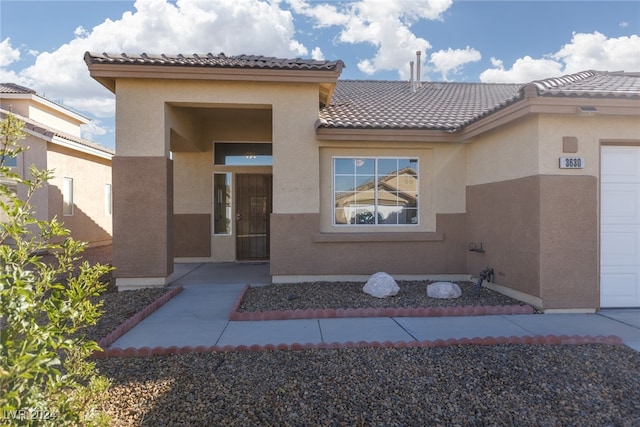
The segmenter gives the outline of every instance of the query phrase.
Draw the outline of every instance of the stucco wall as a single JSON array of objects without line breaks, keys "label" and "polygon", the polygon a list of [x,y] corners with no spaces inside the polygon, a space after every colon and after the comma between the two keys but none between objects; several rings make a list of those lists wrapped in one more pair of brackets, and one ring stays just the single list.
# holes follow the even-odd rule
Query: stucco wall
[{"label": "stucco wall", "polygon": [[[50,143],[47,152],[47,168],[54,170],[54,176],[49,182],[49,216],[57,216],[71,232],[72,236],[77,239],[95,245],[110,243],[112,234],[112,215],[106,211],[105,184],[112,184],[111,171],[111,161],[75,151]],[[73,178],[73,194],[74,212],[72,216],[63,216],[62,205],[62,190],[64,177]]]},{"label": "stucco wall", "polygon": [[[16,172],[25,178],[32,179],[31,175],[29,171],[31,166],[35,166],[39,170],[47,169],[47,143],[40,139],[29,135],[19,143],[28,149],[19,154],[17,160]],[[35,215],[37,219],[42,220],[48,219],[49,211],[49,200],[47,188],[45,187],[36,191],[32,197],[30,204],[35,210]],[[18,196],[24,200],[26,197],[26,187],[18,186]]]},{"label": "stucco wall", "polygon": [[[468,267],[471,274],[477,274],[488,265],[496,270],[494,282],[533,297],[544,309],[593,309],[599,307],[599,234],[598,215],[600,152],[600,142],[610,140],[626,140],[638,137],[637,120],[631,117],[560,115],[541,114],[526,117],[476,138],[468,145],[467,162],[469,181],[467,188],[467,225],[469,242],[483,245],[485,253],[468,252]],[[586,166],[581,169],[559,169],[559,158],[565,156],[578,156],[584,159]],[[577,138],[578,148],[576,153],[563,153],[563,137]]]},{"label": "stucco wall", "polygon": [[271,246],[271,275],[281,276],[278,280],[287,281],[298,276],[339,276],[370,275],[379,271],[384,271],[390,274],[423,276],[464,274],[466,268],[465,257],[465,214],[446,214],[437,216],[438,231],[431,233],[360,233],[352,235],[319,233],[320,219],[319,214],[274,214],[271,218],[272,241],[277,239],[277,243]]}]

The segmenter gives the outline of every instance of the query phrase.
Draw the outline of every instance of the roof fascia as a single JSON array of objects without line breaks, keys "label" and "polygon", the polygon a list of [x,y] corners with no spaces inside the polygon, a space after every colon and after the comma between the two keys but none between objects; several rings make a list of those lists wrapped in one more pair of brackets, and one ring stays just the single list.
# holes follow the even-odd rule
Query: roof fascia
[{"label": "roof fascia", "polygon": [[457,142],[458,139],[455,133],[437,130],[411,129],[370,129],[348,128],[316,128],[316,135],[317,139],[327,141],[355,141],[414,142]]},{"label": "roof fascia", "polygon": [[593,98],[589,97],[579,98],[574,98],[551,96],[543,96],[526,98],[485,117],[465,127],[459,134],[459,142],[464,142],[479,135],[522,117],[533,114],[579,115],[578,106],[593,106],[597,108],[597,115],[640,115],[640,100],[636,99],[604,98]]},{"label": "roof fascia", "polygon": [[87,154],[109,160],[112,160],[113,154],[108,153],[104,151],[88,146],[72,141],[68,140],[57,135],[53,135],[53,137],[49,139],[49,142],[69,149]]},{"label": "roof fascia", "polygon": [[115,93],[116,79],[121,78],[155,79],[194,80],[246,81],[260,82],[313,83],[335,84],[341,73],[333,71],[262,69],[221,68],[201,67],[163,66],[139,65],[104,64],[88,64],[91,77],[98,81],[109,90]]},{"label": "roof fascia", "polygon": [[37,103],[61,113],[83,124],[87,124],[91,122],[91,120],[65,107],[54,102],[48,100],[36,94],[2,94],[2,98],[7,99],[19,99],[30,100]]}]

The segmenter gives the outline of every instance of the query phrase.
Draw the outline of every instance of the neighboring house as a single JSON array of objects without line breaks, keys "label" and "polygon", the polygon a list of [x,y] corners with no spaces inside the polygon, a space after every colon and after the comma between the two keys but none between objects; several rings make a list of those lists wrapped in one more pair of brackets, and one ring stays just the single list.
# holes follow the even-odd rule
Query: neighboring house
[{"label": "neighboring house", "polygon": [[[31,201],[36,217],[41,220],[57,217],[70,232],[71,236],[92,246],[111,244],[112,237],[111,186],[111,161],[114,151],[85,139],[81,138],[80,126],[89,123],[88,119],[37,94],[33,90],[11,83],[0,83],[0,119],[5,119],[10,112],[25,123],[24,130],[28,136],[19,143],[30,148],[18,155],[12,166],[23,177],[29,177],[29,169],[32,164],[39,169],[53,170],[53,177],[44,188],[36,191]],[[18,196],[24,197],[26,189],[17,187]]]},{"label": "neighboring house", "polygon": [[176,262],[231,262],[269,259],[273,282],[332,280],[363,277],[382,270],[399,278],[469,279],[489,267],[494,269],[493,288],[545,310],[594,310],[601,307],[640,306],[640,73],[590,71],[523,84],[502,84],[383,81],[339,81],[343,61],[319,61],[248,56],[116,55],[85,53],[90,75],[116,95],[117,135],[114,163],[114,261],[119,289],[166,284]]}]

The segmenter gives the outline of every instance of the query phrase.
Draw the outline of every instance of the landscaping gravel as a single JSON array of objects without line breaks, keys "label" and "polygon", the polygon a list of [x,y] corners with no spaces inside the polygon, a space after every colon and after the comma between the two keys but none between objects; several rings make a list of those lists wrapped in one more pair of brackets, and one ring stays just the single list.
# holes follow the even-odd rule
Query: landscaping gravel
[{"label": "landscaping gravel", "polygon": [[280,310],[335,308],[399,308],[432,307],[470,306],[524,305],[524,303],[493,291],[485,287],[481,288],[480,293],[476,292],[476,284],[471,282],[456,282],[462,291],[462,296],[455,299],[439,299],[427,297],[426,287],[433,281],[397,281],[400,288],[399,293],[393,297],[377,298],[369,295],[361,291],[365,283],[349,282],[326,282],[283,284],[274,284],[249,288],[238,308],[238,312],[246,312]]},{"label": "landscaping gravel", "polygon": [[632,426],[640,424],[640,354],[628,348],[601,345],[560,346],[511,345],[486,346],[469,345],[432,348],[360,348],[356,349],[243,352],[189,354],[140,358],[97,360],[98,370],[113,381],[106,410],[113,417],[111,425],[171,426],[175,425],[210,426],[393,426],[508,425],[531,426]]},{"label": "landscaping gravel", "polygon": [[[591,345],[475,345],[423,348],[367,348],[200,353],[134,358],[97,359],[97,370],[112,381],[104,410],[112,417],[111,426],[423,426],[476,425],[563,426],[640,426],[640,353],[625,346]],[[100,328],[93,329],[88,335],[97,340],[131,313],[163,293],[166,289],[141,290],[116,293],[113,288],[103,297],[106,311]],[[299,288],[295,285],[299,301],[311,300]],[[407,288],[401,283],[402,292],[388,301],[401,301]],[[488,301],[505,304],[491,298],[503,298],[492,293]],[[275,304],[267,307],[282,309],[293,307]],[[275,303],[280,297],[264,296]]]}]

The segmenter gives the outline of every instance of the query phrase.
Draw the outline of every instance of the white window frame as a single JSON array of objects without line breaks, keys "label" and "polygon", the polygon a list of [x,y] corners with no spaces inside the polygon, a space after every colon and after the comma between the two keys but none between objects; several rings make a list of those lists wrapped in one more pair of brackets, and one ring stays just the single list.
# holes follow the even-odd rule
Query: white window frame
[{"label": "white window frame", "polygon": [[[421,222],[420,207],[420,196],[421,192],[420,175],[420,160],[419,156],[364,156],[354,155],[350,156],[331,156],[332,180],[331,196],[332,204],[331,208],[332,226],[337,227],[353,227],[357,229],[364,227],[374,227],[377,229],[385,229],[401,227],[419,227]],[[417,188],[417,201],[415,209],[417,221],[415,223],[403,224],[349,224],[351,223],[344,224],[336,222],[336,159],[350,159],[375,160],[374,171],[374,179],[376,183],[374,187],[374,206],[378,207],[378,193],[377,184],[379,179],[378,170],[378,160],[390,159],[397,160],[415,160],[416,164],[417,180],[416,184]]]},{"label": "white window frame", "polygon": [[[63,200],[62,207],[63,216],[74,216],[74,208],[73,185],[73,178],[67,177],[63,177],[62,190],[62,196]],[[68,209],[65,207],[68,206]]]},{"label": "white window frame", "polygon": [[112,215],[112,184],[108,183],[107,182],[104,186],[104,201],[105,215],[110,216]]},{"label": "white window frame", "polygon": [[[212,195],[212,209],[213,215],[211,223],[211,233],[215,236],[231,236],[234,232],[234,222],[233,218],[234,202],[234,187],[233,189],[234,181],[233,173],[224,171],[214,171],[212,177]],[[216,188],[215,181],[215,175],[226,175],[225,181],[228,180],[229,192],[229,206],[225,206],[225,216],[230,220],[228,232],[224,233],[216,233],[215,225],[215,221],[218,214],[217,199],[222,195],[215,195]]]}]

